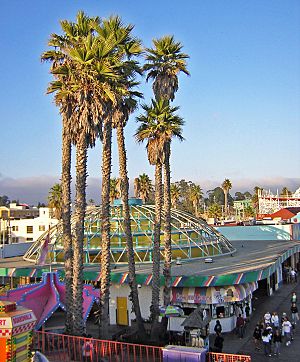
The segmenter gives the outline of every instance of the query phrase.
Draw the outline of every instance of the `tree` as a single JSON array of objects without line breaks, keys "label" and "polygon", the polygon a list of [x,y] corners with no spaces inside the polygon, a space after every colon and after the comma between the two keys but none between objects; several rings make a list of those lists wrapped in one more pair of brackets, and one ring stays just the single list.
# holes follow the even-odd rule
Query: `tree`
[{"label": "tree", "polygon": [[255,186],[253,190],[254,192],[253,196],[252,197],[252,202],[255,212],[258,213],[259,209],[259,196],[262,192],[263,190],[264,189],[258,186]]},{"label": "tree", "polygon": [[[133,89],[139,84],[134,81],[136,74],[139,70],[136,63],[127,61],[125,67],[126,81],[128,94],[119,97],[113,118],[113,126],[116,130],[117,136],[118,151],[119,161],[120,191],[122,202],[122,210],[124,221],[124,228],[126,240],[128,262],[130,294],[129,298],[132,302],[134,311],[136,316],[136,320],[138,329],[138,333],[141,339],[144,339],[146,335],[145,329],[140,307],[136,277],[135,258],[135,254],[133,244],[131,228],[131,220],[129,202],[129,184],[127,168],[127,157],[126,153],[124,129],[128,121],[130,114],[137,108],[137,98],[141,98],[142,94]],[[131,42],[131,49],[135,51],[135,55],[138,55],[141,51],[140,41],[136,40]]]},{"label": "tree", "polygon": [[[165,178],[169,184],[170,169],[169,168],[170,144],[173,137],[183,140],[182,131],[183,119],[174,113],[180,108],[170,106],[167,100],[160,99],[159,101],[152,100],[151,106],[143,105],[144,114],[140,115],[137,119],[140,124],[135,135],[138,142],[142,142],[147,140],[147,150],[149,163],[155,166],[155,219],[153,249],[153,269],[152,290],[151,317],[153,324],[151,334],[152,338],[157,338],[157,334],[159,310],[160,271],[160,245],[161,223],[162,195],[162,168],[165,164]],[[171,260],[171,243],[166,242],[165,237],[165,264],[164,268],[165,284],[167,287],[169,285],[170,275],[169,275]],[[169,216],[170,212],[165,207],[164,211],[166,220]],[[170,220],[165,221],[170,225]],[[164,195],[166,198],[166,190]]]},{"label": "tree", "polygon": [[116,178],[111,178],[110,181],[110,203],[113,204],[114,200],[118,199],[121,196],[119,191],[118,188],[118,179]]},{"label": "tree", "polygon": [[156,100],[163,98],[167,100],[173,100],[175,96],[175,93],[178,89],[178,74],[181,72],[190,75],[186,67],[186,61],[189,57],[188,55],[181,52],[182,47],[183,47],[181,43],[175,41],[173,36],[165,36],[161,38],[153,40],[154,48],[146,48],[146,62],[143,69],[147,72],[146,80],[153,79],[154,81],[152,87]]},{"label": "tree", "polygon": [[193,184],[190,190],[190,201],[192,202],[195,212],[196,218],[198,215],[198,209],[199,203],[203,196],[203,192],[200,186],[201,185],[195,185]]},{"label": "tree", "polygon": [[245,200],[245,195],[242,193],[238,191],[238,192],[235,193],[235,199],[236,201]]},{"label": "tree", "polygon": [[0,206],[8,206],[10,202],[9,197],[5,195],[1,195],[3,196],[0,196]]},{"label": "tree", "polygon": [[109,320],[109,298],[110,276],[110,244],[109,203],[109,184],[111,169],[111,141],[112,127],[117,128],[117,136],[119,156],[120,184],[121,193],[127,248],[127,252],[129,263],[129,275],[131,290],[131,295],[137,319],[140,323],[141,318],[138,310],[139,306],[138,302],[137,287],[135,281],[134,253],[133,248],[130,225],[130,217],[128,201],[128,183],[126,159],[126,153],[123,130],[128,118],[130,111],[127,105],[132,94],[131,89],[134,74],[138,67],[137,63],[132,58],[140,54],[141,50],[140,42],[132,36],[133,25],[123,25],[120,17],[112,17],[106,21],[104,21],[102,35],[103,39],[115,39],[114,53],[118,59],[116,67],[118,78],[114,83],[114,87],[112,90],[114,97],[114,102],[110,102],[109,107],[110,112],[104,123],[103,140],[102,173],[102,243],[101,266],[101,309],[102,337],[106,338]]},{"label": "tree", "polygon": [[49,192],[48,199],[48,206],[52,209],[54,209],[54,215],[56,219],[61,220],[62,216],[62,188],[61,184],[57,183],[51,187],[51,188]]},{"label": "tree", "polygon": [[141,198],[145,204],[148,200],[149,202],[150,195],[153,190],[153,187],[152,182],[150,178],[147,174],[143,173],[136,179],[138,184],[138,188],[137,197]]},{"label": "tree", "polygon": [[[107,112],[105,108],[105,102],[114,102],[114,97],[111,91],[113,82],[119,77],[114,68],[119,59],[116,55],[115,49],[116,39],[112,35],[105,43],[99,17],[91,18],[87,17],[82,11],[77,14],[77,23],[62,21],[61,25],[64,32],[63,36],[53,35],[49,45],[54,46],[54,51],[43,53],[43,58],[54,62],[51,71],[55,76],[57,80],[50,83],[50,92],[56,92],[56,101],[64,104],[69,96],[74,102],[74,107],[69,107],[70,117],[66,119],[70,121],[69,125],[72,130],[70,137],[76,148],[76,185],[75,208],[75,227],[73,245],[73,302],[74,310],[73,317],[75,334],[83,334],[84,324],[82,317],[83,262],[82,258],[83,250],[84,222],[86,203],[86,178],[87,148],[94,146],[97,137],[102,137],[102,119]],[[103,138],[105,133],[104,125]]]},{"label": "tree", "polygon": [[250,206],[246,206],[244,210],[244,217],[254,217],[255,215],[255,210],[249,205]]},{"label": "tree", "polygon": [[170,189],[171,197],[171,206],[176,209],[178,201],[181,196],[181,190],[178,184],[174,183],[171,183]]},{"label": "tree", "polygon": [[[146,80],[153,79],[153,84],[152,86],[155,98],[157,102],[163,101],[168,102],[173,101],[178,88],[178,74],[182,72],[189,75],[186,65],[186,60],[189,56],[181,52],[182,44],[175,41],[173,36],[165,36],[161,38],[153,40],[154,48],[146,48],[146,63],[143,68],[147,73]],[[164,151],[165,156],[163,165],[164,173],[164,235],[165,251],[164,274],[165,278],[164,297],[164,305],[170,304],[170,296],[171,288],[170,284],[171,272],[171,257],[172,253],[171,246],[171,218],[170,165],[171,139],[175,136],[182,140],[182,137],[175,134],[165,142]],[[165,318],[164,323],[165,330],[167,326],[167,321]]]},{"label": "tree", "polygon": [[213,218],[214,218],[218,219],[222,217],[222,210],[220,205],[215,203],[215,204],[210,205],[208,209],[208,217]]},{"label": "tree", "polygon": [[287,198],[292,196],[292,192],[286,187],[283,187],[280,193],[280,196],[283,196]]},{"label": "tree", "polygon": [[221,186],[224,193],[224,211],[226,217],[228,214],[228,195],[229,191],[232,187],[231,181],[229,179],[225,179],[222,184]]}]

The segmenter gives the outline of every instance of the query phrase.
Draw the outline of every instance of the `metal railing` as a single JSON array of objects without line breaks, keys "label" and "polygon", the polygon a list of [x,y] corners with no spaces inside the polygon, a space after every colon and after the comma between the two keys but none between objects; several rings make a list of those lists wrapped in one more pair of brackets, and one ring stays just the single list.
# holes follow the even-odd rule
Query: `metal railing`
[{"label": "metal railing", "polygon": [[206,356],[206,361],[209,362],[251,362],[251,356],[247,355],[240,355],[223,353],[209,352]]},{"label": "metal railing", "polygon": [[[96,339],[45,332],[40,331],[36,331],[33,336],[33,350],[39,350],[48,357],[51,362],[68,362],[72,361],[85,362],[125,362],[129,361],[138,362],[162,362],[162,348],[154,346],[134,344],[107,340],[100,340]],[[87,344],[89,344],[90,348],[86,348]]]},{"label": "metal railing", "polygon": [[[162,347],[104,340],[67,335],[40,331],[36,331],[33,335],[33,350],[39,350],[48,357],[51,362],[130,362],[163,362],[163,351]],[[206,355],[206,362],[251,362],[251,357],[247,355],[243,355],[209,352]],[[88,351],[85,347],[89,344]],[[182,361],[187,361],[184,357]]]}]

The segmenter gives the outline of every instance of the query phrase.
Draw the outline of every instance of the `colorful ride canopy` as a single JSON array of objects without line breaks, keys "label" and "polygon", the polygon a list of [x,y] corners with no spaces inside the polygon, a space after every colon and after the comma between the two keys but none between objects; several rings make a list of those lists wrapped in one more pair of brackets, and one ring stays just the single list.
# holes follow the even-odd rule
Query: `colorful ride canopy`
[{"label": "colorful ride canopy", "polygon": [[[9,291],[4,296],[0,296],[0,300],[11,301],[16,302],[17,304],[32,310],[37,318],[37,322],[34,329],[38,330],[60,306],[65,311],[65,284],[59,280],[59,276],[57,272],[49,272],[47,273],[43,273],[42,280],[40,283],[25,285]],[[99,290],[94,289],[92,285],[84,285],[83,294],[83,318],[86,320],[94,303],[99,300]]]}]

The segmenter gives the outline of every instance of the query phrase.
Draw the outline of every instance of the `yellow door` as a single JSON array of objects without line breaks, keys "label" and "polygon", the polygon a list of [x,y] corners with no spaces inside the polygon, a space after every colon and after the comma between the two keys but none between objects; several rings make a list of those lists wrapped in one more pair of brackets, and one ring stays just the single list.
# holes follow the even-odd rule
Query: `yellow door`
[{"label": "yellow door", "polygon": [[120,325],[128,325],[128,320],[127,301],[127,297],[117,297],[117,324]]}]

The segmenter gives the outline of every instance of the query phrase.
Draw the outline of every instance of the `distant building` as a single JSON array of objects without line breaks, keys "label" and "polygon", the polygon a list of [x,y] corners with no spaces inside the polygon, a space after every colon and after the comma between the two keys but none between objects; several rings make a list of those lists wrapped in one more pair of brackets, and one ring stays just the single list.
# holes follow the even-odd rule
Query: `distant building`
[{"label": "distant building", "polygon": [[24,205],[10,204],[14,207],[5,208],[1,206],[0,233],[0,243],[12,243],[36,241],[43,233],[53,226],[57,224],[58,220],[53,217],[52,209],[46,207],[36,208],[30,208]]},{"label": "distant building", "polygon": [[246,199],[244,200],[240,200],[234,201],[233,206],[233,207],[235,211],[235,219],[237,220],[241,220],[245,219],[245,209],[252,207],[252,200],[250,199]]},{"label": "distant building", "polygon": [[36,207],[31,207],[26,204],[24,204],[10,203],[9,206],[1,206],[0,209],[0,219],[14,219],[31,218],[38,217],[39,215],[39,209]]},{"label": "distant building", "polygon": [[268,214],[272,214],[278,211],[278,210],[293,207],[300,207],[300,187],[290,197],[289,195],[285,196],[279,195],[278,191],[276,196],[270,192],[272,191],[268,191],[263,190],[258,192],[258,202],[259,214],[263,215]]}]

